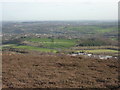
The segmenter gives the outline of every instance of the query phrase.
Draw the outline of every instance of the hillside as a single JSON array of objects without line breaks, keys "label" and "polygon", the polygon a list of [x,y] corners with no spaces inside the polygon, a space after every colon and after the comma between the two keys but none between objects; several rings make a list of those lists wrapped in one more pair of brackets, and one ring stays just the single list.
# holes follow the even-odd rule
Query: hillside
[{"label": "hillside", "polygon": [[118,87],[118,63],[117,59],[110,59],[104,60],[89,58],[81,56],[75,56],[77,57],[72,56],[68,56],[63,54],[50,54],[31,52],[32,53],[23,54],[12,52],[3,52],[2,59],[3,57],[2,65],[3,63],[2,73],[3,71],[3,78],[2,76],[3,82],[3,88],[44,88],[48,87],[55,88],[80,88],[114,88]]}]

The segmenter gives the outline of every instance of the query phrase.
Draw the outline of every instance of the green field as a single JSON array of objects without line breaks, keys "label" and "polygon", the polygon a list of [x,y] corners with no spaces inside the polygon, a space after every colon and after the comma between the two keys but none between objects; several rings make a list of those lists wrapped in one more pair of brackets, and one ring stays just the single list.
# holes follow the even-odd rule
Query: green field
[{"label": "green field", "polygon": [[116,50],[104,49],[97,49],[93,50],[78,50],[75,52],[85,51],[83,52],[90,53],[98,54],[103,53],[118,53],[118,51]]},{"label": "green field", "polygon": [[118,51],[116,50],[102,49],[97,49],[99,50],[86,50],[86,52],[97,53],[103,53],[101,52],[106,53],[118,53]]},{"label": "green field", "polygon": [[[102,53],[115,53],[119,52],[117,50],[118,48],[114,46],[90,46],[80,47],[80,46],[78,47],[74,46],[78,43],[77,42],[76,43],[77,39],[61,39],[45,38],[24,38],[23,41],[27,41],[27,43],[25,45],[20,43],[16,44],[8,44],[1,46],[4,48],[8,47],[9,48],[14,48],[21,49],[30,50],[44,52],[54,52],[54,53],[62,51],[63,53],[64,51],[69,53],[70,52],[78,52],[83,51],[89,53],[101,54]],[[36,46],[33,45],[36,44]],[[110,49],[107,49],[108,48]]]},{"label": "green field", "polygon": [[45,47],[50,48],[68,48],[74,46],[76,44],[76,40],[72,39],[73,40],[63,39],[57,39],[43,38],[30,38],[32,39],[27,39],[27,41],[40,43],[41,44]]},{"label": "green field", "polygon": [[[16,48],[21,49],[32,50],[44,52],[54,52],[54,53],[58,51],[59,50],[61,50],[67,48],[74,47],[72,46],[76,45],[76,40],[74,39],[68,40],[70,39],[58,39],[44,38],[24,38],[23,41],[27,41],[29,43],[25,45],[24,45],[17,43],[19,44],[9,44],[3,45],[4,49],[6,47]],[[32,45],[30,44],[36,44],[36,46]]]}]

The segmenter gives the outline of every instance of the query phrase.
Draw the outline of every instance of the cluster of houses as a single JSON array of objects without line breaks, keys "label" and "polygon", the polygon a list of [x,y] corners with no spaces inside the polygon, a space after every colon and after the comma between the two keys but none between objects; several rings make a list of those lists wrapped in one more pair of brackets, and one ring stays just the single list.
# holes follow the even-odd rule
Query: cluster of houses
[{"label": "cluster of houses", "polygon": [[103,59],[109,59],[113,58],[117,59],[117,57],[115,57],[107,55],[96,55],[88,53],[81,52],[77,52],[75,53],[69,54],[70,56],[74,56],[83,55],[83,56],[96,58]]}]

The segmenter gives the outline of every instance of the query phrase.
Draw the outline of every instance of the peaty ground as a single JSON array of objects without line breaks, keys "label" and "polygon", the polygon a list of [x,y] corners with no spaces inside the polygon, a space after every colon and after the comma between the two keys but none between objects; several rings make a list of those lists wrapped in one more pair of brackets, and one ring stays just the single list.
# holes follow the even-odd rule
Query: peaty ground
[{"label": "peaty ground", "polygon": [[41,54],[37,53],[29,54],[31,53],[26,54],[22,54],[10,52],[3,52],[2,57],[2,78],[3,88],[11,88],[9,87],[18,88],[114,88],[118,86],[118,60],[109,59],[107,60],[103,60],[90,58],[86,58],[81,56],[76,56],[76,57],[64,55],[50,54],[52,55],[46,54]]}]

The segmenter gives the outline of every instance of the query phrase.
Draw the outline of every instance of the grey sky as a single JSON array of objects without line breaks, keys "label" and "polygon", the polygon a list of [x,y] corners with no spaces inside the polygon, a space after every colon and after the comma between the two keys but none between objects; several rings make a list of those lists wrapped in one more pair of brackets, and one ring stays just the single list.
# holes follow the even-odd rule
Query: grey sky
[{"label": "grey sky", "polygon": [[11,3],[6,2],[2,3],[2,19],[5,21],[20,20],[24,21],[29,20],[48,20],[117,20],[118,16],[118,7],[117,2],[113,1],[114,0],[109,0],[109,2],[102,2],[98,0],[98,2],[97,2],[93,0],[90,2],[88,2],[88,0],[83,1],[85,2],[79,2],[78,0],[74,2],[72,1],[74,0],[69,0],[72,2],[69,2],[61,0],[61,2],[57,2],[54,0],[50,1],[52,2],[45,0],[47,1],[37,2],[9,2]]}]

